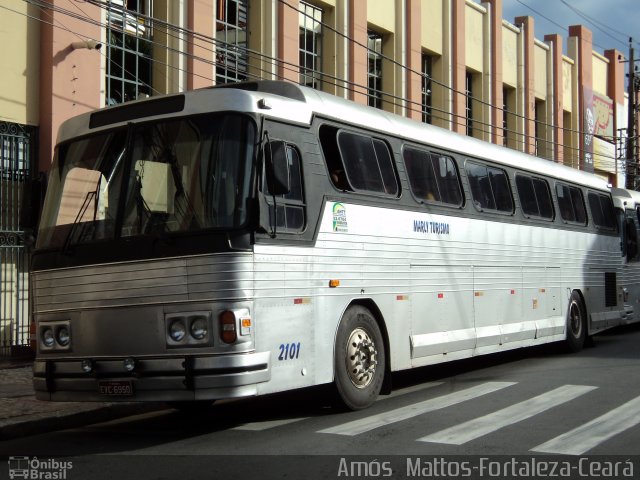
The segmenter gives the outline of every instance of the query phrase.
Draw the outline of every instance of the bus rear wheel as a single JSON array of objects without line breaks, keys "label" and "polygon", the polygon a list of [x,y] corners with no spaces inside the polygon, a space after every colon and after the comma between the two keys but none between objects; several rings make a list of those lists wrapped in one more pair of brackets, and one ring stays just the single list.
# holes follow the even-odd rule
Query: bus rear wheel
[{"label": "bus rear wheel", "polygon": [[380,393],[384,378],[385,368],[385,354],[383,338],[379,326],[370,311],[364,307],[356,305],[348,308],[344,314],[339,326],[336,338],[335,353],[335,385],[340,403],[350,410],[358,410],[369,407],[376,399]]},{"label": "bus rear wheel", "polygon": [[583,349],[586,338],[586,316],[584,307],[581,296],[575,291],[573,291],[570,298],[567,314],[566,329],[566,338],[564,344],[567,351],[572,352],[577,352]]}]

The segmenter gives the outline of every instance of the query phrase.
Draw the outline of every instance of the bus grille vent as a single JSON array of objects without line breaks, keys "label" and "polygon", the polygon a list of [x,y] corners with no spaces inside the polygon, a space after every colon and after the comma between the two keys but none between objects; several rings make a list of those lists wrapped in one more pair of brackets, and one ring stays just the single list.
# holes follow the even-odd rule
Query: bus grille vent
[{"label": "bus grille vent", "polygon": [[605,307],[613,307],[617,306],[617,297],[616,272],[605,272]]}]

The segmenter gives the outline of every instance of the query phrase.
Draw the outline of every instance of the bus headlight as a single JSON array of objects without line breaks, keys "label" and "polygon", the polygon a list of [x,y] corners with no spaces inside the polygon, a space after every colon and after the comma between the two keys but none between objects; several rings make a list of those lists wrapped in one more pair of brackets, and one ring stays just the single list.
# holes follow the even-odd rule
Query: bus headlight
[{"label": "bus headlight", "polygon": [[169,329],[169,335],[174,342],[181,342],[184,338],[186,334],[186,328],[184,322],[180,319],[171,322]]},{"label": "bus headlight", "polygon": [[165,315],[166,339],[167,346],[171,348],[205,347],[211,345],[211,313],[204,311],[196,311],[192,312],[170,313]]},{"label": "bus headlight", "polygon": [[57,329],[56,336],[56,338],[59,344],[60,345],[64,347],[68,346],[70,342],[70,335],[69,328],[66,326],[62,326]]},{"label": "bus headlight", "polygon": [[191,322],[190,328],[191,336],[197,340],[202,340],[207,336],[208,332],[208,323],[207,318],[203,317],[194,317]]},{"label": "bus headlight", "polygon": [[47,327],[42,330],[42,334],[41,336],[43,345],[48,348],[52,348],[54,346],[55,342],[55,338],[53,328],[49,327]]},{"label": "bus headlight", "polygon": [[44,322],[40,322],[38,329],[39,347],[41,352],[69,351],[71,348],[71,332],[70,323],[67,319],[62,321]]}]

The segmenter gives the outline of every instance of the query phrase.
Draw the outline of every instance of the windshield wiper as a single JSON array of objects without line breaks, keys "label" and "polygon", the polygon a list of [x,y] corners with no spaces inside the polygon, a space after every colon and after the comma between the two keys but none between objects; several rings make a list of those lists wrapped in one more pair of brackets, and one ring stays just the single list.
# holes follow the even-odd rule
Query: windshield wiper
[{"label": "windshield wiper", "polygon": [[[94,211],[93,218],[90,224],[93,228],[95,225],[95,221],[97,214],[97,193],[97,189],[94,191],[88,191],[83,202],[66,237],[61,250],[61,254],[68,254],[69,252],[70,246],[80,221],[84,216],[92,200],[94,201]],[[87,225],[86,222],[78,238],[82,238]],[[98,187],[99,189],[100,181],[98,183]]]}]

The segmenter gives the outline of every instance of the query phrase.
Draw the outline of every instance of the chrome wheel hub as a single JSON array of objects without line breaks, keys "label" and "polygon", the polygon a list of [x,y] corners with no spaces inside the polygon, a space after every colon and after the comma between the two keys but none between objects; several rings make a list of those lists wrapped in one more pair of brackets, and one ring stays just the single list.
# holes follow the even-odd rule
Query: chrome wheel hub
[{"label": "chrome wheel hub", "polygon": [[367,332],[361,328],[357,328],[351,334],[347,343],[347,350],[346,365],[348,374],[351,381],[357,388],[366,388],[373,380],[377,364],[377,353],[376,346]]}]

